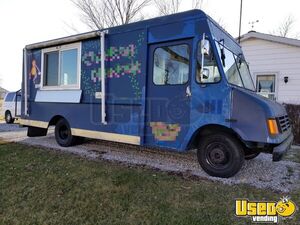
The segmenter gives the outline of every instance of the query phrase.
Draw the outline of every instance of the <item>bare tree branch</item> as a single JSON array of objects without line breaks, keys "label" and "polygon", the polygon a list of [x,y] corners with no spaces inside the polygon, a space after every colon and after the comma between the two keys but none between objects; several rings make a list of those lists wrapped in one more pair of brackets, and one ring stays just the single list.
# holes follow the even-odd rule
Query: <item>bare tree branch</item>
[{"label": "bare tree branch", "polygon": [[[182,0],[154,0],[155,5],[158,11],[159,15],[168,15],[176,13],[180,11],[180,7],[182,2]],[[203,1],[205,0],[193,0],[190,8],[193,9],[201,9],[203,5]]]},{"label": "bare tree branch", "polygon": [[80,10],[81,14],[81,18],[82,22],[86,24],[89,28],[93,29],[101,29],[114,26],[125,24],[138,20],[139,18],[143,18],[141,11],[153,0],[113,0],[109,1],[105,0],[71,0],[76,7]]},{"label": "bare tree branch", "polygon": [[277,29],[276,29],[269,33],[283,37],[286,37],[291,36],[291,31],[292,33],[294,23],[296,22],[294,17],[291,15],[289,15],[289,16],[285,18],[283,22],[279,25]]},{"label": "bare tree branch", "polygon": [[161,15],[167,15],[177,13],[179,10],[180,5],[182,1],[183,0],[155,0],[155,4],[158,10],[160,16]]},{"label": "bare tree branch", "polygon": [[63,21],[64,25],[65,25],[66,29],[64,28],[65,31],[71,35],[72,34],[76,34],[80,33],[80,32],[72,22],[69,22]]},{"label": "bare tree branch", "polygon": [[225,30],[226,30],[226,26],[227,26],[222,17],[219,17],[217,21],[218,24]]},{"label": "bare tree branch", "polygon": [[192,5],[192,9],[202,9],[204,0],[193,0]]}]

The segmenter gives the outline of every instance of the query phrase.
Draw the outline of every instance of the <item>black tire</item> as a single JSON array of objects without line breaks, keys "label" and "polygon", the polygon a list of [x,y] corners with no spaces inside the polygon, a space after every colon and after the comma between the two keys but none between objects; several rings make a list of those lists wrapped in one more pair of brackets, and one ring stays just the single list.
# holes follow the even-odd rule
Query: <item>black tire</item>
[{"label": "black tire", "polygon": [[250,160],[255,158],[261,153],[259,152],[254,152],[256,153],[245,154],[245,160]]},{"label": "black tire", "polygon": [[5,120],[7,124],[12,124],[14,122],[14,118],[12,116],[10,111],[6,111],[5,114]]},{"label": "black tire", "polygon": [[225,133],[218,133],[207,136],[204,136],[200,142],[197,153],[199,163],[205,172],[212,176],[226,178],[230,177],[234,175],[239,171],[242,166],[244,162],[244,158],[245,158],[243,149],[241,145],[238,140],[230,135]]},{"label": "black tire", "polygon": [[55,135],[56,141],[60,146],[64,147],[68,147],[74,145],[76,142],[76,137],[72,135],[70,126],[66,119],[60,119],[55,126]]},{"label": "black tire", "polygon": [[87,140],[83,137],[77,136],[75,136],[76,140],[76,143],[74,144],[78,145],[82,144]]}]

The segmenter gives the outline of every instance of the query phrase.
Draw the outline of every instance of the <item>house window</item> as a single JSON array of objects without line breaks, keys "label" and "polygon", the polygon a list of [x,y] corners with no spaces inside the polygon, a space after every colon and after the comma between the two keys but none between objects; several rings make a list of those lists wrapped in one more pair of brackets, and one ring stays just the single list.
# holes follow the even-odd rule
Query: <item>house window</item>
[{"label": "house window", "polygon": [[42,58],[43,64],[42,63],[43,69],[42,67],[43,75],[42,77],[43,81],[43,88],[60,88],[58,89],[79,88],[80,86],[80,44],[73,44],[71,45],[67,45],[43,50]]},{"label": "house window", "polygon": [[257,92],[263,96],[264,96],[273,100],[275,100],[275,76],[274,74],[272,75],[257,75],[257,87],[256,85]]},{"label": "house window", "polygon": [[188,81],[189,77],[189,46],[185,44],[180,44],[182,45],[166,46],[157,48],[154,53],[153,72],[153,82],[157,85],[169,85],[184,84]]}]

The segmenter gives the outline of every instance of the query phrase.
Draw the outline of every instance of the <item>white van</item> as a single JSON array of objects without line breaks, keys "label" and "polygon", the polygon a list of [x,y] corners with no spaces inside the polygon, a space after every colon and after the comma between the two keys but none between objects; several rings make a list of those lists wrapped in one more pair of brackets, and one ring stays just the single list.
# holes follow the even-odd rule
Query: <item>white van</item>
[{"label": "white van", "polygon": [[16,118],[18,118],[19,115],[20,117],[21,111],[21,96],[20,91],[16,92],[9,92],[5,95],[3,103],[2,108],[1,114],[4,115],[4,116],[6,123],[13,123]]}]

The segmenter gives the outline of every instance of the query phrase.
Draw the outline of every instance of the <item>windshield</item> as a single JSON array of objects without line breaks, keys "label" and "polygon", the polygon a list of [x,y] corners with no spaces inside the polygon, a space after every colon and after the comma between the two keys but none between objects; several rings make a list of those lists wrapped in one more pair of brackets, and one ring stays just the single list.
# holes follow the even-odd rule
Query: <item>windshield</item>
[{"label": "windshield", "polygon": [[218,52],[223,68],[226,77],[229,83],[236,85],[240,87],[243,87],[250,90],[255,91],[255,89],[248,66],[246,62],[243,58],[242,55],[238,56],[233,53],[221,44],[218,42],[216,42],[216,47],[217,45]]}]

